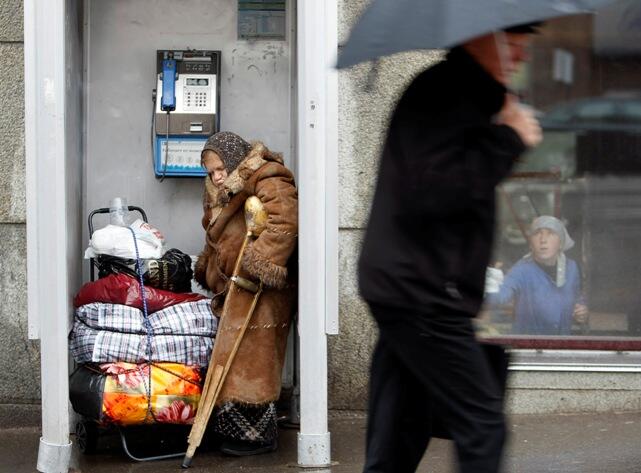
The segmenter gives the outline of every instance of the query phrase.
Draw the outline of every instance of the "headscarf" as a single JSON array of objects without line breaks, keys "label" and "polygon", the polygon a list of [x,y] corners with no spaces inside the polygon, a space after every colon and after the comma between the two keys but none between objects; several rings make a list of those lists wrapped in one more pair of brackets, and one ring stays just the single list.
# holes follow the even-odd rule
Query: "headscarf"
[{"label": "headscarf", "polygon": [[[559,287],[565,286],[566,278],[567,259],[564,252],[572,248],[575,243],[569,234],[563,222],[555,217],[551,216],[540,216],[533,220],[530,227],[529,234],[531,237],[537,230],[544,229],[551,230],[559,236],[561,245],[561,251],[558,256],[557,263],[556,286]],[[530,252],[526,257],[531,256]]]},{"label": "headscarf", "polygon": [[544,215],[534,219],[531,225],[529,234],[530,236],[540,229],[548,229],[556,233],[560,237],[561,243],[561,251],[567,251],[573,247],[575,243],[569,234],[563,222],[556,217]]},{"label": "headscarf", "polygon": [[205,151],[210,150],[216,153],[222,161],[228,174],[235,170],[253,147],[237,134],[230,132],[219,132],[209,137],[205,144],[201,156],[201,160]]}]

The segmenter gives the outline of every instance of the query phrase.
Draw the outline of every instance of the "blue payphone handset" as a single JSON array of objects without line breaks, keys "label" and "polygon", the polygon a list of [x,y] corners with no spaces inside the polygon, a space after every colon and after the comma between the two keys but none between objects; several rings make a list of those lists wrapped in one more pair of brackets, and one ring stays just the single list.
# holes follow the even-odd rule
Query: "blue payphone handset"
[{"label": "blue payphone handset", "polygon": [[162,86],[161,109],[167,112],[174,111],[176,107],[175,86],[177,77],[176,64],[176,59],[164,59],[162,62],[162,72],[161,74]]},{"label": "blue payphone handset", "polygon": [[170,120],[170,113],[176,109],[175,85],[177,77],[176,64],[176,59],[162,59],[162,71],[160,76],[162,83],[162,93],[160,107],[162,111],[166,112],[166,132],[165,143],[166,143],[161,177],[160,178],[161,182],[166,176],[167,168],[169,157],[169,142]]},{"label": "blue payphone handset", "polygon": [[189,177],[207,175],[200,164],[200,154],[203,146],[209,136],[219,130],[220,120],[220,51],[206,50],[158,50],[157,55],[157,82],[156,89],[159,93],[154,92],[154,104],[152,148],[155,175],[162,180],[166,177]]}]

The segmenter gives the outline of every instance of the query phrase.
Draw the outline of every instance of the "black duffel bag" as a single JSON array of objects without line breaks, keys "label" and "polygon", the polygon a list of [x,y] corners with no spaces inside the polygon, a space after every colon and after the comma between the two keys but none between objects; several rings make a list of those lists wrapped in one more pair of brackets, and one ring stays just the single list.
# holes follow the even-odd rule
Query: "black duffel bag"
[{"label": "black duffel bag", "polygon": [[[143,279],[145,284],[155,288],[166,290],[178,293],[190,292],[193,273],[191,265],[192,261],[190,256],[177,249],[171,248],[159,259],[149,259],[141,260],[143,267]],[[100,255],[94,260],[100,278],[113,274],[127,274],[137,279],[136,260],[117,257],[109,255]]]}]

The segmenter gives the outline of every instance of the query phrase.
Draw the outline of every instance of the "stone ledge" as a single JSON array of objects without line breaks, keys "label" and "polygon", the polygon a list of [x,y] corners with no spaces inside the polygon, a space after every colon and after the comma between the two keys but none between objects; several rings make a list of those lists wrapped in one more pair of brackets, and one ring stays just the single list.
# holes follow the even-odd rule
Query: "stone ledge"
[{"label": "stone ledge", "polygon": [[36,427],[41,425],[41,408],[40,404],[0,404],[0,424],[3,429],[10,428]]},{"label": "stone ledge", "polygon": [[564,414],[587,413],[636,412],[641,412],[641,391],[589,390],[582,391],[562,389],[549,388],[545,390],[533,389],[509,389],[506,405],[506,411],[510,414]]},{"label": "stone ledge", "polygon": [[546,371],[512,371],[510,374],[509,387],[515,389],[548,390],[552,388],[559,390],[586,391],[633,391],[641,393],[641,374],[632,372],[592,372]]}]

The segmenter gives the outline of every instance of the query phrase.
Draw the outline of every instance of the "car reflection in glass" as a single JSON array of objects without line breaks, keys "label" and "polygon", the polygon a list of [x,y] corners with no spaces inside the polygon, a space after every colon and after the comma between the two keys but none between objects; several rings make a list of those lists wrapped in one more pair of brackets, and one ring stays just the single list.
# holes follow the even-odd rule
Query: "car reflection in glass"
[{"label": "car reflection in glass", "polygon": [[617,93],[615,94],[586,98],[564,103],[552,109],[541,117],[541,126],[547,130],[570,130],[627,131],[641,131],[641,93]]}]

